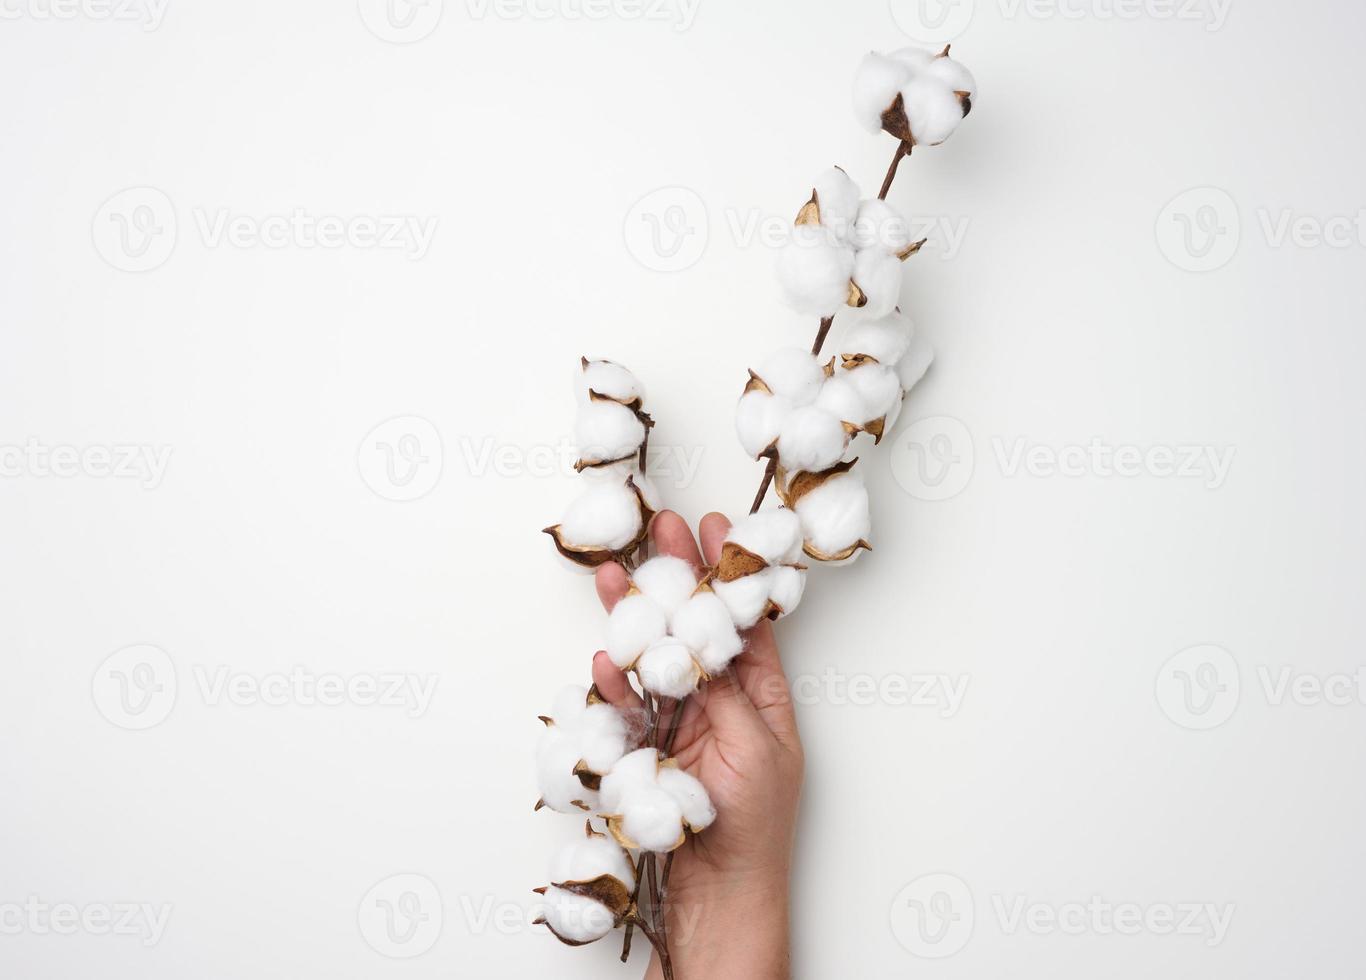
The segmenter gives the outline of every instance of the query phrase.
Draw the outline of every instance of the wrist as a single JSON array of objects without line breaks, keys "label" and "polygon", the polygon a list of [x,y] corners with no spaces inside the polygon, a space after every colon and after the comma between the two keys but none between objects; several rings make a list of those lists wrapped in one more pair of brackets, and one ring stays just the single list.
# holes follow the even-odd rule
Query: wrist
[{"label": "wrist", "polygon": [[671,887],[666,903],[668,939],[676,980],[783,980],[789,975],[789,883],[786,871],[738,875],[712,874]]}]

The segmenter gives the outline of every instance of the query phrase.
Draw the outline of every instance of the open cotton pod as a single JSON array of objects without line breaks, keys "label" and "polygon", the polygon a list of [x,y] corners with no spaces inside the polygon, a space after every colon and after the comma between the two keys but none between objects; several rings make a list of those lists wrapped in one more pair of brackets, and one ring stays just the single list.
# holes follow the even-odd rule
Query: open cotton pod
[{"label": "open cotton pod", "polygon": [[575,376],[575,395],[580,404],[598,401],[611,401],[635,410],[640,410],[644,404],[645,390],[638,378],[624,366],[608,360],[591,360],[584,356],[579,370]]},{"label": "open cotton pod", "polygon": [[635,459],[645,438],[648,425],[639,412],[613,401],[601,400],[583,403],[578,408],[574,434],[579,456],[575,469],[581,471],[587,468],[605,466]]},{"label": "open cotton pod", "polygon": [[868,540],[871,528],[868,493],[861,474],[854,469],[856,460],[842,462],[821,473],[779,474],[778,491],[783,501],[799,516],[805,538],[803,549],[807,556],[818,561],[830,563],[845,563],[855,561],[862,551],[872,549]]},{"label": "open cotton pod", "polygon": [[784,425],[795,409],[812,404],[816,399],[831,367],[820,363],[809,351],[793,347],[778,350],[766,357],[757,368],[750,370],[750,376],[737,407],[736,432],[747,454],[756,459],[775,454]]},{"label": "open cotton pod", "polygon": [[623,479],[593,482],[571,503],[560,523],[544,529],[552,538],[560,555],[576,568],[589,571],[611,561],[621,561],[634,553],[646,537],[650,522],[658,508],[647,497],[644,481],[632,474]]},{"label": "open cotton pod", "polygon": [[910,145],[936,145],[947,139],[971,110],[976,93],[975,80],[964,66],[950,57],[948,46],[938,53],[910,46],[887,55],[874,52],[866,56],[856,71],[853,90],[854,109],[859,122],[870,132],[885,131]]},{"label": "open cotton pod", "polygon": [[626,851],[610,836],[593,831],[591,824],[586,824],[586,838],[562,847],[552,858],[550,869],[551,885],[535,889],[544,899],[539,916],[534,920],[535,924],[544,925],[566,945],[582,946],[604,938],[631,914],[635,880],[634,868]]},{"label": "open cotton pod", "polygon": [[714,821],[716,814],[705,788],[696,778],[678,768],[674,759],[661,762],[657,750],[646,747],[625,756],[603,780],[599,802],[610,833],[624,847],[665,854],[682,845],[688,832],[701,832]]},{"label": "open cotton pod", "polygon": [[548,807],[559,812],[591,811],[596,803],[596,795],[601,779],[627,751],[629,734],[627,722],[617,709],[606,703],[592,691],[572,685],[564,689],[556,699],[552,714],[540,718],[545,727],[537,744],[536,759],[540,799],[535,808]]},{"label": "open cotton pod", "polygon": [[635,671],[645,691],[664,697],[683,698],[695,691],[702,678],[723,669],[740,651],[743,644],[723,607],[717,615],[717,599],[708,586],[699,586],[691,565],[673,556],[658,556],[647,561],[632,573],[627,595],[614,606],[608,618],[605,648],[610,659],[621,669]]},{"label": "open cotton pod", "polygon": [[787,509],[769,509],[740,518],[727,533],[718,561],[711,574],[709,585],[726,608],[737,629],[749,629],[764,618],[775,620],[794,611],[803,594],[805,569],[797,563],[802,551],[802,529],[798,515]]},{"label": "open cotton pod", "polygon": [[861,318],[852,323],[839,342],[838,351],[842,362],[870,359],[887,366],[896,366],[906,353],[915,335],[914,324],[910,318],[898,310],[879,318]]}]

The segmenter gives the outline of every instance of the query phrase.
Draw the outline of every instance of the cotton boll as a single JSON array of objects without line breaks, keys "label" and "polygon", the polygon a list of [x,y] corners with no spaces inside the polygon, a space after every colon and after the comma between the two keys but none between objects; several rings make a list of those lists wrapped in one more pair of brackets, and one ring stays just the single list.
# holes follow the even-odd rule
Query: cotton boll
[{"label": "cotton boll", "polygon": [[608,618],[605,647],[608,656],[617,667],[625,669],[631,666],[650,645],[667,634],[667,618],[664,610],[647,596],[638,594],[625,596],[613,608]]},{"label": "cotton boll", "polygon": [[913,136],[918,145],[933,145],[944,142],[955,130],[964,117],[964,107],[952,88],[939,79],[928,74],[923,74],[913,78],[902,91],[906,116]]},{"label": "cotton boll", "polygon": [[892,432],[902,412],[904,404],[904,394],[897,397],[893,402],[891,407],[885,414],[882,427],[882,437],[885,438]]},{"label": "cotton boll", "polygon": [[905,217],[884,201],[875,198],[861,202],[851,241],[855,248],[860,250],[874,248],[893,254],[899,254],[908,248],[912,243],[909,225]]},{"label": "cotton boll", "polygon": [[775,395],[789,399],[794,406],[807,405],[814,401],[825,378],[824,368],[813,354],[803,348],[789,347],[774,352],[763,360],[756,372],[761,379]]},{"label": "cotton boll", "polygon": [[736,417],[736,430],[743,449],[752,458],[758,458],[771,447],[778,437],[783,423],[794,407],[789,399],[755,390],[742,396],[737,406]]},{"label": "cotton boll", "polygon": [[673,766],[662,766],[659,771],[657,782],[661,790],[667,793],[679,804],[684,820],[692,831],[699,832],[706,829],[715,820],[716,811],[703,784],[690,774]]},{"label": "cotton boll", "polygon": [[922,379],[934,360],[934,350],[926,341],[916,338],[911,343],[906,353],[897,366],[898,373],[903,390],[908,391]]},{"label": "cotton boll", "polygon": [[645,691],[664,697],[684,698],[695,691],[700,679],[700,670],[687,645],[675,637],[665,637],[651,645],[641,656],[635,666]]},{"label": "cotton boll", "polygon": [[878,132],[882,127],[881,115],[891,104],[902,87],[909,79],[911,73],[907,65],[896,59],[873,52],[864,56],[855,74],[853,90],[853,104],[857,122],[872,134]]},{"label": "cotton boll", "polygon": [[974,77],[966,67],[959,62],[949,57],[936,57],[929,62],[925,69],[926,74],[938,80],[952,91],[968,93],[970,97],[976,97],[977,88]]},{"label": "cotton boll", "polygon": [[633,455],[626,459],[603,465],[584,467],[580,472],[580,477],[589,483],[595,485],[610,483],[624,485],[626,478],[631,477],[638,485],[641,481],[638,463],[638,455]]},{"label": "cotton boll", "polygon": [[860,426],[874,417],[869,414],[868,407],[858,389],[841,371],[826,381],[816,402],[816,408],[841,421]]},{"label": "cotton boll", "polygon": [[900,401],[903,393],[899,377],[894,368],[880,363],[869,362],[841,372],[843,377],[856,389],[867,409],[870,419],[880,418],[892,410],[894,404]]},{"label": "cotton boll", "polygon": [[575,393],[581,404],[591,401],[590,391],[599,396],[626,405],[643,402],[646,390],[632,372],[615,362],[604,360],[586,361],[575,377]]},{"label": "cotton boll", "polygon": [[780,610],[782,615],[789,615],[797,608],[801,601],[805,586],[805,572],[790,565],[783,565],[772,569],[772,578],[769,600]]},{"label": "cotton boll", "polygon": [[785,302],[797,312],[812,316],[831,316],[847,303],[850,281],[854,271],[854,254],[852,249],[842,243],[833,232],[823,226],[800,225],[794,227],[790,237],[779,252],[777,270],[780,288]]},{"label": "cotton boll", "polygon": [[696,575],[691,565],[683,559],[664,555],[647,560],[631,574],[631,579],[636,588],[647,597],[670,618],[692,594],[698,585]]},{"label": "cotton boll", "polygon": [[616,925],[615,917],[607,907],[594,899],[576,894],[551,886],[546,890],[542,912],[546,924],[561,941],[576,945],[580,945],[598,941],[612,932]]},{"label": "cotton boll", "polygon": [[615,402],[597,401],[580,405],[575,423],[575,439],[581,459],[589,461],[617,460],[636,454],[645,436],[645,427],[634,411]]},{"label": "cotton boll", "polygon": [[863,318],[855,322],[846,333],[839,347],[840,354],[847,357],[866,355],[887,366],[896,365],[905,354],[914,335],[914,326],[910,318],[899,312],[895,312],[876,319]]},{"label": "cotton boll", "polygon": [[842,557],[861,540],[867,540],[871,526],[868,495],[861,476],[855,470],[832,478],[801,497],[796,507],[806,533],[808,546],[821,556]]},{"label": "cotton boll", "polygon": [[623,797],[634,788],[653,786],[659,767],[659,754],[654,748],[646,747],[629,753],[620,759],[602,779],[599,794],[601,813],[620,814]]},{"label": "cotton boll", "polygon": [[633,541],[641,529],[642,518],[638,497],[624,481],[619,484],[608,483],[592,484],[570,504],[559,527],[560,535],[564,541],[575,546],[619,550]]},{"label": "cotton boll", "polygon": [[742,630],[752,628],[767,612],[770,592],[772,569],[766,569],[757,573],[741,577],[730,582],[713,581],[712,587],[716,596],[724,603],[736,628]]},{"label": "cotton boll", "polygon": [[712,592],[700,592],[689,599],[673,618],[672,634],[688,646],[701,669],[712,677],[724,670],[743,648],[743,642],[736,630],[727,606]]},{"label": "cotton boll", "polygon": [[857,257],[853,280],[867,298],[867,304],[860,309],[861,316],[876,318],[883,317],[893,312],[899,302],[902,283],[902,271],[901,260],[894,255],[877,249],[866,249],[857,253]]},{"label": "cotton boll", "polygon": [[842,239],[847,238],[858,214],[860,194],[859,188],[846,172],[837,167],[831,167],[816,177],[813,185],[820,214],[820,221],[823,226],[833,231]]},{"label": "cotton boll", "polygon": [[779,461],[788,472],[824,470],[838,461],[848,442],[848,434],[839,419],[813,406],[796,408],[784,422],[778,442]]},{"label": "cotton boll", "polygon": [[802,542],[802,531],[800,521],[794,512],[785,508],[769,508],[740,518],[726,535],[726,541],[737,544],[771,564],[778,564],[796,561],[801,552]]},{"label": "cotton boll", "polygon": [[[551,728],[542,733],[536,752],[536,769],[540,798],[545,805],[560,813],[581,814],[596,807],[598,795],[584,786],[574,771],[580,760],[578,748]],[[575,801],[582,803],[582,807],[575,805]]]},{"label": "cotton boll", "polygon": [[596,835],[581,837],[557,850],[550,863],[550,881],[559,884],[591,881],[604,875],[610,875],[625,885],[628,891],[635,886],[634,869],[626,853],[618,843],[609,836]]},{"label": "cotton boll", "polygon": [[617,825],[624,836],[643,850],[659,853],[666,853],[676,848],[684,840],[682,807],[674,797],[656,785],[634,788],[622,798],[620,819]]},{"label": "cotton boll", "polygon": [[575,734],[581,760],[588,769],[597,774],[605,774],[625,753],[628,742],[628,728],[626,720],[616,708],[606,703],[599,703],[588,706],[577,727]]},{"label": "cotton boll", "polygon": [[933,51],[916,46],[907,46],[890,53],[889,57],[909,69],[914,73],[919,73],[933,63],[939,56],[938,52]]}]

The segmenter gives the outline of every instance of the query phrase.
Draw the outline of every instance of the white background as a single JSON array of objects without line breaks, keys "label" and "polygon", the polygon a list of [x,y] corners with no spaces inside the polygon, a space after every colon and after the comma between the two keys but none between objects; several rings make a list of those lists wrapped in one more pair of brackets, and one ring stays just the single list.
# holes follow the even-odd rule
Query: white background
[{"label": "white background", "polygon": [[[978,105],[956,137],[905,162],[891,200],[931,226],[932,245],[910,263],[903,303],[940,354],[894,439],[869,461],[877,551],[852,568],[815,575],[802,611],[779,629],[789,672],[809,679],[800,715],[809,758],[794,895],[797,977],[1344,977],[1358,974],[1363,850],[1362,553],[1362,240],[1315,243],[1312,229],[1346,230],[1363,201],[1361,5],[1346,0],[1039,4],[765,1],[584,9],[570,0],[525,9],[458,2],[418,9],[406,33],[369,2],[173,1],[130,22],[88,7],[54,20],[49,0],[4,0],[0,32],[0,447],[0,656],[0,973],[12,978],[482,978],[635,976],[606,946],[568,951],[525,923],[550,850],[574,822],[532,809],[535,720],[561,684],[584,679],[603,624],[588,582],[562,573],[542,536],[575,487],[543,465],[570,428],[569,373],[583,352],[626,361],[648,381],[658,444],[702,455],[695,476],[662,475],[668,501],[689,518],[746,506],[758,476],[731,436],[730,412],[747,364],[814,329],[778,307],[770,248],[745,230],[791,220],[818,170],[837,161],[873,191],[894,145],[857,129],[847,104],[851,73],[864,50],[948,38],[980,81]],[[292,213],[438,222],[426,253],[286,238],[274,247],[212,237],[217,216],[246,217],[245,228]],[[269,679],[299,669],[308,677],[402,675],[437,684],[426,712],[395,705],[228,697],[214,678]],[[172,906],[163,935],[54,934],[28,904]],[[90,447],[171,453],[161,479],[106,474]],[[898,703],[894,687],[929,674],[967,685],[962,705]],[[1161,927],[1188,902],[1231,910],[1221,938]],[[1233,455],[1226,475],[1168,473],[1162,447]],[[1136,936],[1068,907],[1094,899],[1144,910]],[[425,920],[387,939],[382,910],[407,891]],[[1077,452],[1094,443],[1148,460],[1126,477]],[[67,476],[32,461],[31,446],[88,452]],[[118,676],[153,680],[144,714],[120,708]],[[1277,686],[1304,674],[1330,680],[1340,706]],[[884,691],[852,697],[852,677]],[[1012,912],[1039,905],[1032,928]]]}]

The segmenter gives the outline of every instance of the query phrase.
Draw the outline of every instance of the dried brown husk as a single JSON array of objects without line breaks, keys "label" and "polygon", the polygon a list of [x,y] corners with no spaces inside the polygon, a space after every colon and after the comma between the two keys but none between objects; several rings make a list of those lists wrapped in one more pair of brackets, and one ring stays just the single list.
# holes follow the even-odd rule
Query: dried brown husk
[{"label": "dried brown husk", "polygon": [[763,571],[769,564],[760,556],[736,543],[727,541],[723,544],[720,557],[713,569],[713,573],[711,577],[722,582],[730,582]]},{"label": "dried brown husk", "polygon": [[867,305],[868,300],[866,295],[858,285],[851,279],[849,283],[848,295],[845,303],[850,307],[855,308],[861,308]]},{"label": "dried brown husk", "polygon": [[[621,824],[624,817],[620,815],[609,815],[604,818],[609,832],[620,846],[633,850],[640,849],[640,845],[623,832]],[[667,853],[675,850],[686,842],[687,834],[687,829],[680,825],[680,832],[678,840],[663,852]]]},{"label": "dried brown husk", "polygon": [[595,569],[607,563],[623,561],[637,551],[648,535],[650,524],[656,513],[646,502],[643,493],[631,475],[625,481],[637,498],[641,516],[641,525],[635,537],[625,547],[615,550],[591,546],[575,545],[564,540],[560,525],[554,525],[543,529],[543,533],[551,536],[557,549],[563,557],[583,567]]},{"label": "dried brown husk", "polygon": [[794,510],[803,497],[833,478],[849,472],[859,460],[855,459],[840,462],[825,470],[819,471],[798,471],[790,474],[780,466],[775,475],[775,481],[779,497],[787,508]]},{"label": "dried brown husk", "polygon": [[909,121],[906,115],[903,95],[899,91],[892,102],[881,114],[882,129],[899,140],[914,146],[915,141],[910,129]]},{"label": "dried brown husk", "polygon": [[808,201],[799,211],[794,223],[797,226],[817,226],[821,224],[821,215],[817,190],[813,188],[811,197]]},{"label": "dried brown husk", "polygon": [[804,543],[803,552],[814,560],[824,562],[838,562],[847,560],[860,550],[872,551],[872,545],[864,539],[861,539],[854,544],[838,553],[832,555],[820,551],[808,543]]}]

